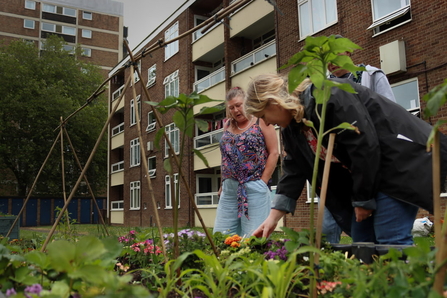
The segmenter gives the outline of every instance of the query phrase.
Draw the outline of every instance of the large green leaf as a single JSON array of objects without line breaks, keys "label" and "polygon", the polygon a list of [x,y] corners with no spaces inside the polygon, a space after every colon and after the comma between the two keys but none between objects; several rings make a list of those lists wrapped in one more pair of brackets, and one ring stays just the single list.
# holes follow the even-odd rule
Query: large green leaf
[{"label": "large green leaf", "polygon": [[76,254],[76,248],[74,243],[63,240],[59,240],[51,243],[47,247],[48,256],[51,262],[51,266],[56,270],[60,272],[70,272],[74,271],[75,262]]},{"label": "large green leaf", "polygon": [[207,168],[210,168],[209,164],[206,158],[199,150],[195,149],[193,149],[193,151],[197,156],[198,157],[201,159]]},{"label": "large green leaf", "polygon": [[106,250],[102,241],[95,237],[89,236],[85,236],[80,239],[76,244],[76,253],[75,257],[76,259],[76,263],[80,264],[93,261],[99,258],[102,254],[106,252]]}]

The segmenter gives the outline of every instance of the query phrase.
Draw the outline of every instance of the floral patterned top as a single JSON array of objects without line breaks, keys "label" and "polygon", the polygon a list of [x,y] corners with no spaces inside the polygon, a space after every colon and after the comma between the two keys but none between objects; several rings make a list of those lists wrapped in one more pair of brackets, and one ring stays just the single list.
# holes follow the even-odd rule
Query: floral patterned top
[{"label": "floral patterned top", "polygon": [[222,158],[221,170],[222,180],[229,179],[233,179],[239,182],[237,193],[238,205],[238,217],[241,217],[243,213],[248,219],[248,205],[245,184],[247,182],[261,179],[262,174],[264,170],[268,156],[268,152],[266,148],[265,139],[259,124],[255,123],[248,129],[240,134],[234,134],[225,129],[220,142],[220,146]]}]

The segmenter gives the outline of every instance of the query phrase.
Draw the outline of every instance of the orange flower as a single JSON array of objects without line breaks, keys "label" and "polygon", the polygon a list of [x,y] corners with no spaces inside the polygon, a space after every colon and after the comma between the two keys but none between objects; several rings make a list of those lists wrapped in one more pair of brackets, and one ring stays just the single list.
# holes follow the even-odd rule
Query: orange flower
[{"label": "orange flower", "polygon": [[240,244],[237,242],[232,242],[231,245],[231,247],[240,247]]},{"label": "orange flower", "polygon": [[224,243],[228,245],[232,245],[233,242],[238,242],[243,238],[241,237],[236,234],[236,235],[231,236],[226,238]]}]

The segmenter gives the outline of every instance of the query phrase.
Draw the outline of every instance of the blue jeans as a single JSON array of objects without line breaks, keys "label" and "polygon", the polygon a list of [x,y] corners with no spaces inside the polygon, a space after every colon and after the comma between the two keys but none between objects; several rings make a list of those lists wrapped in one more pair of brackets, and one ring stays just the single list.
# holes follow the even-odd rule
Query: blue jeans
[{"label": "blue jeans", "polygon": [[353,242],[373,242],[377,244],[406,245],[413,245],[413,240],[411,231],[419,209],[418,207],[392,198],[382,193],[378,193],[376,197],[377,209],[373,212],[373,216],[359,223],[355,221],[355,213],[352,222],[352,230],[351,230]]},{"label": "blue jeans", "polygon": [[337,223],[333,217],[330,211],[325,207],[325,209],[323,219],[322,234],[326,235],[325,236],[326,241],[330,243],[339,243],[342,231],[342,230]]},{"label": "blue jeans", "polygon": [[271,197],[270,190],[268,187],[262,180],[250,181],[245,184],[247,196],[249,220],[244,214],[238,219],[238,215],[237,190],[238,184],[237,180],[225,179],[222,186],[222,191],[217,209],[217,212],[213,232],[221,232],[227,234],[237,234],[240,236],[244,236],[249,237],[257,227],[259,227],[268,216],[271,208]]}]

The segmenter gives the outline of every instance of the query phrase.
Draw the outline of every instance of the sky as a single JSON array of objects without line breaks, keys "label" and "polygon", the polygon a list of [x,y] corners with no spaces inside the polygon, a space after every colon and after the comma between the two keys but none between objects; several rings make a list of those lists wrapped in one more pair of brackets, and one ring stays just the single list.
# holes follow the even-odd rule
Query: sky
[{"label": "sky", "polygon": [[161,23],[165,20],[179,7],[186,1],[184,0],[117,0],[120,2],[124,3],[124,26],[128,26],[128,40],[130,48],[133,49]]}]

